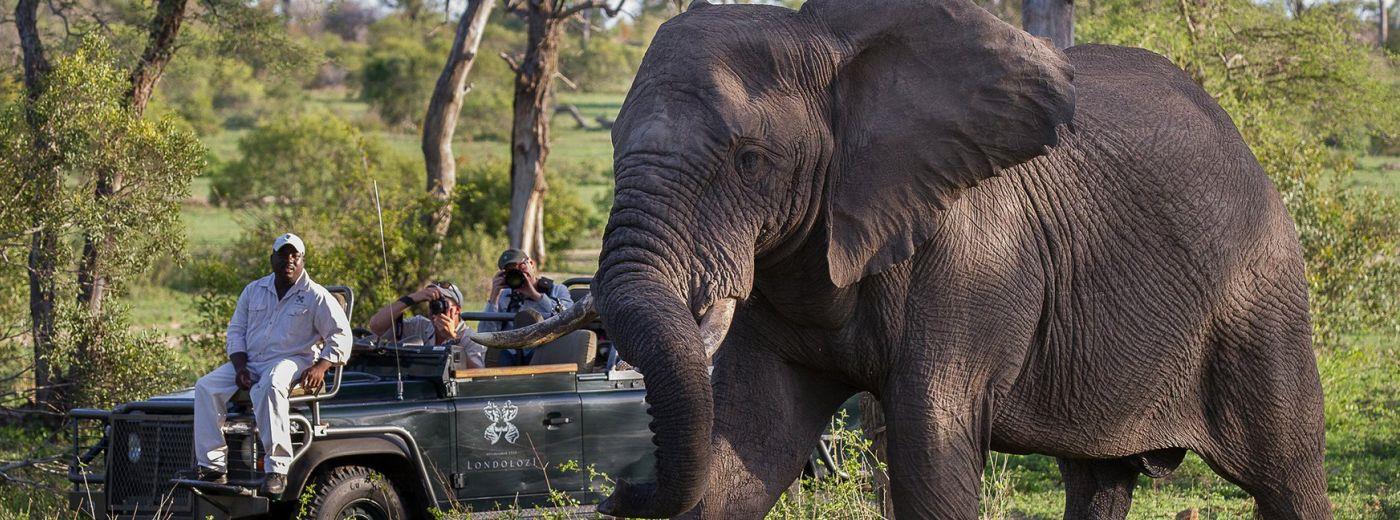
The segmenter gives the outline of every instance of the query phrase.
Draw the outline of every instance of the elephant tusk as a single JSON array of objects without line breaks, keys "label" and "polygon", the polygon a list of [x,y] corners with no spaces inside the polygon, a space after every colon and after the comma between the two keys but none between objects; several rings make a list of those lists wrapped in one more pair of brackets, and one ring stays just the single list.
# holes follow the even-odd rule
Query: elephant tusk
[{"label": "elephant tusk", "polygon": [[737,304],[737,300],[733,298],[726,298],[717,302],[706,311],[701,319],[699,336],[704,347],[707,358],[711,360],[726,336],[731,324]]},{"label": "elephant tusk", "polygon": [[565,311],[544,321],[523,328],[492,332],[476,332],[469,335],[469,339],[488,348],[503,349],[528,349],[542,345],[578,329],[597,318],[597,314],[591,294],[585,296]]}]

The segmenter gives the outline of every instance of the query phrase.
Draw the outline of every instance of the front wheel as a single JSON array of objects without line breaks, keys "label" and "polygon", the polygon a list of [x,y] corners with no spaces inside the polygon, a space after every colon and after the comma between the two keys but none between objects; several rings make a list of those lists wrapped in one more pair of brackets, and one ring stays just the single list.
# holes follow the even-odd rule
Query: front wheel
[{"label": "front wheel", "polygon": [[396,490],[383,474],[373,469],[361,466],[341,466],[320,474],[314,479],[312,495],[306,505],[304,518],[319,520],[404,520],[407,515]]}]

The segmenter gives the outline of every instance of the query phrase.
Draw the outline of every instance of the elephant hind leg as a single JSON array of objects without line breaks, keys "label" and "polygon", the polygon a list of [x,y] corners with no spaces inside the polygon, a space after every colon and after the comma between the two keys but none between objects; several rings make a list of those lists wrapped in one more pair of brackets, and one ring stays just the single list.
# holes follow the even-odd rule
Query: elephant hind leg
[{"label": "elephant hind leg", "polygon": [[1322,393],[1305,315],[1291,318],[1260,312],[1253,321],[1240,320],[1220,327],[1201,389],[1205,399],[1203,434],[1200,444],[1192,447],[1219,475],[1235,483],[1255,498],[1260,517],[1267,519],[1325,519],[1333,517],[1326,493],[1326,473],[1323,465],[1324,445],[1324,426]]},{"label": "elephant hind leg", "polygon": [[1066,499],[1064,519],[1105,520],[1120,520],[1126,518],[1132,501],[1132,496],[1140,470],[1126,459],[1113,459],[1101,460],[1057,458],[1065,485]]}]

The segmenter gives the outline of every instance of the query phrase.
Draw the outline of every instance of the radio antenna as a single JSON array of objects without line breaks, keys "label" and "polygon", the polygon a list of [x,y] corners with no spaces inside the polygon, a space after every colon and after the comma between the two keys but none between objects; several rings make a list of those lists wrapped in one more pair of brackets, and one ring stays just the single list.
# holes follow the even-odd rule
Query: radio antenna
[{"label": "radio antenna", "polygon": [[[373,191],[381,243],[381,256],[383,261],[384,281],[391,280],[387,259],[387,251],[379,192],[377,185],[377,180],[373,180]],[[404,397],[404,387],[398,349],[397,324],[390,322],[390,341],[395,344],[392,348],[394,352],[396,372],[396,399],[402,401]]]}]

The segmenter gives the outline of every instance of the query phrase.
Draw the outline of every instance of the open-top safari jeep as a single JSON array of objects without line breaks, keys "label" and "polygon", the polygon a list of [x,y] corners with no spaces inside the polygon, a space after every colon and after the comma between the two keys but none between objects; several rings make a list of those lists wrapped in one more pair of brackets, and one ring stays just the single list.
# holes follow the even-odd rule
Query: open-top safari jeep
[{"label": "open-top safari jeep", "polygon": [[[645,404],[645,379],[635,370],[610,370],[597,357],[601,325],[595,324],[541,347],[530,366],[463,369],[459,353],[446,347],[374,343],[369,336],[358,336],[350,361],[328,378],[326,391],[316,396],[293,392],[291,418],[295,452],[286,492],[280,497],[259,496],[261,450],[250,408],[235,397],[225,430],[229,447],[229,483],[223,486],[179,478],[192,466],[192,389],[117,406],[114,410],[73,409],[74,461],[69,473],[71,506],[97,518],[236,518],[271,513],[288,517],[299,510],[309,518],[402,518],[426,515],[432,508],[480,511],[532,507],[574,501],[585,505],[599,502],[608,483],[592,474],[643,482],[653,479],[654,457]],[[354,293],[347,287],[329,287],[350,314]],[[514,315],[467,312],[463,319],[509,321]],[[85,449],[82,440],[99,436],[100,440]],[[813,460],[831,459],[819,449]],[[566,282],[585,286],[587,278]]]}]

